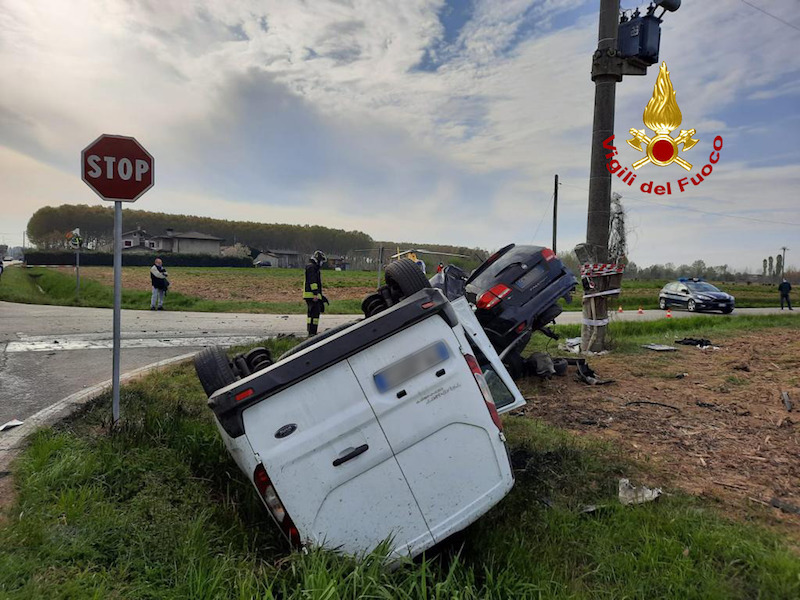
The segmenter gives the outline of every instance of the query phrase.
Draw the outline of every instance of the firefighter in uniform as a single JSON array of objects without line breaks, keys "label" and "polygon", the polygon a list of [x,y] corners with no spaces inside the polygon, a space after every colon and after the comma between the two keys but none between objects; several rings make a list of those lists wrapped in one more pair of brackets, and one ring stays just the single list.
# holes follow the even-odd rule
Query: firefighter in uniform
[{"label": "firefighter in uniform", "polygon": [[312,336],[317,334],[320,314],[324,311],[324,304],[325,298],[322,292],[321,274],[320,269],[321,265],[327,261],[325,254],[318,250],[314,252],[305,268],[305,284],[303,297],[307,305],[307,327],[308,335]]}]

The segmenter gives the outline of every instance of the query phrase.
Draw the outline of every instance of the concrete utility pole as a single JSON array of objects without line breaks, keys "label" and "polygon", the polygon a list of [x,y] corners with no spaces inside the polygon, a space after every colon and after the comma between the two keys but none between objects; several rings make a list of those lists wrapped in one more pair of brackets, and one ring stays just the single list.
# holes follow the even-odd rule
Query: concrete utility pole
[{"label": "concrete utility pole", "polygon": [[781,247],[782,253],[781,275],[781,279],[782,279],[786,269],[786,261],[785,257],[786,251],[788,248],[784,246],[785,247]]},{"label": "concrete utility pole", "polygon": [[[607,170],[605,154],[609,151],[603,148],[603,141],[614,135],[615,101],[616,83],[622,80],[622,63],[617,57],[617,35],[619,19],[619,0],[601,0],[599,17],[598,46],[593,58],[592,78],[595,83],[595,99],[591,154],[586,245],[591,257],[591,262],[604,263],[608,261],[608,246],[610,219],[611,181],[612,174]],[[608,318],[607,297],[599,296],[583,303],[582,347],[585,351],[598,352],[604,350]],[[607,290],[608,277],[597,277],[595,293]]]},{"label": "concrete utility pole", "polygon": [[554,181],[553,225],[552,246],[553,253],[557,253],[557,221],[558,199],[558,176],[556,173]]}]

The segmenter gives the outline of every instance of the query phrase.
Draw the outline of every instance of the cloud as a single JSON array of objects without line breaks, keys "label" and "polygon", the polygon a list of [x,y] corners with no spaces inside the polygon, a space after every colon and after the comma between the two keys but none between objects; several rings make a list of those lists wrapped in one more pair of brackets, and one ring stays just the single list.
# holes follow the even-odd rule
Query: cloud
[{"label": "cloud", "polygon": [[[584,235],[594,86],[589,77],[591,54],[596,44],[596,4],[584,1],[526,0],[456,2],[452,0],[271,2],[212,0],[188,3],[141,1],[0,2],[0,130],[2,183],[0,204],[5,208],[24,187],[30,214],[40,203],[58,204],[81,196],[63,176],[76,177],[77,153],[100,132],[134,134],[157,158],[158,184],[136,207],[276,221],[316,222],[349,229],[359,227],[376,237],[497,247],[509,240],[531,241],[539,222],[547,222],[554,172],[562,176],[560,248],[575,245]],[[686,4],[664,19],[661,57],[668,62],[686,126],[697,127],[701,144],[691,151],[700,165],[715,134],[725,137],[724,161],[700,193],[680,201],[693,206],[745,214],[758,197],[759,211],[789,222],[800,221],[799,210],[786,202],[796,185],[800,155],[793,141],[800,132],[796,108],[798,64],[790,59],[797,33],[740,3]],[[731,264],[749,264],[740,239],[766,246],[787,232],[787,227],[757,227],[637,202],[630,200],[642,241],[632,255],[637,262],[683,262],[718,253],[735,256]],[[655,69],[645,77],[628,77],[617,87],[617,143],[629,127],[641,127],[641,112],[653,89]],[[680,169],[650,167],[649,178],[678,179]],[[676,227],[695,244],[673,244],[669,226]],[[765,9],[786,13],[791,3],[774,1]],[[541,243],[550,237],[545,223],[536,236]],[[25,180],[15,166],[26,156]]]}]

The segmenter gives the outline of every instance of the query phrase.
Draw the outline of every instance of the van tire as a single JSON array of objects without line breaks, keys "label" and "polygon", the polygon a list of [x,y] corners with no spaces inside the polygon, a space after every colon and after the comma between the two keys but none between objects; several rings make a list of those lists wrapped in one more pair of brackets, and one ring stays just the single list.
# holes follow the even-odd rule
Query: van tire
[{"label": "van tire", "polygon": [[391,263],[386,266],[385,273],[386,284],[391,288],[397,288],[403,297],[408,297],[426,288],[431,286],[421,269],[414,261],[404,258]]},{"label": "van tire", "polygon": [[227,355],[223,349],[217,346],[213,346],[204,349],[195,356],[194,363],[197,375],[206,394],[209,397],[215,392],[237,381],[237,377],[234,373]]},{"label": "van tire", "polygon": [[276,362],[280,361],[297,353],[310,346],[318,343],[323,340],[336,334],[363,320],[358,318],[357,320],[343,324],[328,330],[320,334],[311,337],[301,342],[281,355]]}]

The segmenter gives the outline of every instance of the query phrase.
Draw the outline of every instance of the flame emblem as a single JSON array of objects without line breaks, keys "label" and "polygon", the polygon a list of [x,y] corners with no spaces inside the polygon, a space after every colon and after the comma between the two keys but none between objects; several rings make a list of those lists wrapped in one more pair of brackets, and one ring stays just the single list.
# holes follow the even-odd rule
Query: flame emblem
[{"label": "flame emblem", "polygon": [[[697,129],[682,130],[676,139],[669,134],[682,124],[682,115],[676,100],[676,93],[673,88],[666,62],[662,62],[652,96],[643,113],[643,123],[656,134],[653,138],[647,136],[644,129],[639,130],[631,128],[628,132],[634,137],[626,142],[640,152],[645,152],[646,156],[632,165],[635,170],[650,162],[658,166],[667,166],[675,162],[688,171],[692,169],[692,164],[678,156],[679,151],[687,151],[700,141],[693,138]],[[681,143],[683,149],[678,149]]]}]

